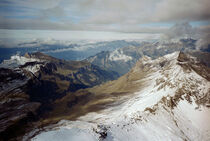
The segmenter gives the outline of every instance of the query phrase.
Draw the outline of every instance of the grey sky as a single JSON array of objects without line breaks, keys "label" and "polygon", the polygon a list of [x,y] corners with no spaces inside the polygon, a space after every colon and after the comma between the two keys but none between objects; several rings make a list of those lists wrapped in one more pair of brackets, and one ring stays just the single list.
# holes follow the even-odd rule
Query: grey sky
[{"label": "grey sky", "polygon": [[209,28],[210,22],[210,1],[208,0],[0,0],[0,29],[32,29],[65,30],[106,31],[137,32],[158,33],[163,32],[173,24],[179,22],[189,22],[201,28]]}]

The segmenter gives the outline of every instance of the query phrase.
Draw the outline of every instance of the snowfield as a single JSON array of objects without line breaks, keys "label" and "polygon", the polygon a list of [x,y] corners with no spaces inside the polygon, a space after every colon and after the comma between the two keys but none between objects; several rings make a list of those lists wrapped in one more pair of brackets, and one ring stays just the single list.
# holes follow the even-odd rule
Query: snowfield
[{"label": "snowfield", "polygon": [[[93,112],[81,117],[75,121],[60,121],[55,127],[51,128],[46,127],[46,131],[44,131],[32,138],[33,141],[44,141],[48,140],[53,141],[81,141],[85,140],[90,141],[100,140],[109,141],[161,141],[165,140],[178,141],[210,141],[210,109],[204,104],[195,103],[197,99],[210,94],[210,82],[192,70],[188,71],[185,70],[179,65],[177,59],[180,53],[176,52],[175,53],[153,60],[149,58],[144,59],[142,63],[151,65],[152,72],[144,79],[138,80],[144,82],[144,87],[135,93],[125,102],[123,104],[108,108],[97,113]],[[27,140],[28,135],[26,135],[24,140]],[[159,64],[165,62],[163,66]]]}]

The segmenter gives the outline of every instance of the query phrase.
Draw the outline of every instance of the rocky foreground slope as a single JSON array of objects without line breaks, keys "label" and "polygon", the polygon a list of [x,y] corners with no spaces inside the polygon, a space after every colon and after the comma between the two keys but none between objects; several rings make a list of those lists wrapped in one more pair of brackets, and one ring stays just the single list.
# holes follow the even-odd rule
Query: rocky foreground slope
[{"label": "rocky foreground slope", "polygon": [[78,61],[66,61],[57,59],[46,55],[41,53],[35,53],[31,54],[27,54],[24,56],[12,56],[10,60],[6,60],[0,64],[0,140],[19,139],[19,137],[27,132],[32,128],[37,125],[41,124],[36,122],[41,120],[39,119],[45,118],[46,114],[53,109],[53,104],[56,100],[61,98],[70,93],[75,91],[79,89],[91,87],[102,83],[106,81],[112,80],[118,77],[116,73],[103,70],[96,66],[86,62]]},{"label": "rocky foreground slope", "polygon": [[[46,140],[56,141],[63,140],[90,140],[126,141],[130,140],[134,141],[145,140],[164,140],[197,141],[199,140],[206,141],[210,140],[210,86],[210,69],[204,64],[200,62],[194,57],[182,53],[176,52],[154,60],[145,56],[140,59],[132,69],[132,70],[118,79],[93,88],[78,91],[74,94],[76,98],[86,95],[87,99],[86,101],[75,103],[65,110],[70,111],[75,108],[74,113],[79,112],[71,119],[77,119],[73,121],[69,120],[62,120],[57,124],[46,127],[38,132],[38,129],[25,135],[23,140],[28,140],[29,139],[37,141]],[[68,103],[67,99],[62,99],[56,103],[55,107],[59,107]],[[64,97],[68,98],[69,94]],[[68,113],[70,117],[72,115]]]}]

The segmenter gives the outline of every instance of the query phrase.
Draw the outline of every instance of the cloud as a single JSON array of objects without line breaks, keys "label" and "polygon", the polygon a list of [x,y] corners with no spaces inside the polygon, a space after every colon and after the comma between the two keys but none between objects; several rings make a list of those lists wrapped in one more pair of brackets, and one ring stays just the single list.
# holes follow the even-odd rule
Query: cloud
[{"label": "cloud", "polygon": [[28,8],[33,9],[31,8],[40,9],[45,9],[52,8],[58,5],[61,1],[62,0],[1,0],[0,5],[0,6],[9,7],[14,7],[12,6],[22,8]]},{"label": "cloud", "polygon": [[160,34],[139,33],[126,33],[112,32],[92,31],[68,31],[48,30],[9,30],[1,29],[0,32],[0,48],[1,46],[10,47],[17,47],[19,43],[20,44],[25,45],[36,46],[37,43],[52,44],[68,43],[74,41],[79,41],[80,45],[82,42],[80,41],[91,41],[95,40],[93,41],[116,40],[155,40],[159,38]]},{"label": "cloud", "polygon": [[197,28],[193,28],[188,22],[185,22],[181,23],[177,23],[168,30],[166,31],[164,35],[166,39],[173,39],[180,38],[178,39],[183,38],[195,38],[196,36],[199,32]]},{"label": "cloud", "polygon": [[210,8],[210,0],[184,0],[186,1],[180,0],[149,0],[151,1],[145,0],[130,0],[129,2],[126,0],[107,0],[104,2],[99,3],[98,1],[91,0],[91,4],[85,5],[79,5],[81,9],[85,9],[89,12],[91,16],[84,21],[88,23],[109,24],[117,23],[132,24],[138,24],[150,22],[171,22],[186,21],[209,20],[210,18],[209,8]]},{"label": "cloud", "polygon": [[76,0],[8,0],[2,0],[0,3],[0,28],[5,29],[42,29],[65,30],[81,30],[110,31],[133,32],[161,32],[165,31],[165,27],[160,25],[156,26],[146,27],[141,26],[142,24],[155,23],[173,23],[187,21],[187,22],[202,21],[210,21],[210,1],[208,0],[146,0]]},{"label": "cloud", "polygon": [[157,21],[196,21],[209,20],[210,18],[210,11],[209,13],[210,5],[210,1],[208,0],[168,0],[163,0],[159,3],[158,3],[155,11],[154,20]]},{"label": "cloud", "polygon": [[201,50],[210,50],[210,39],[209,41],[210,37],[210,34],[207,34],[203,36],[196,42],[196,49]]},{"label": "cloud", "polygon": [[65,14],[64,10],[59,6],[56,6],[56,7],[46,9],[41,11],[42,16],[47,17],[52,17],[61,18],[67,15]]},{"label": "cloud", "polygon": [[200,40],[201,38],[203,43],[205,39],[207,42],[208,37],[210,37],[209,34],[210,36],[210,26],[206,26],[194,27],[188,22],[179,22],[177,23],[170,28],[165,30],[164,34],[161,37],[161,39],[166,40],[171,40],[185,38],[191,38],[199,40]]}]

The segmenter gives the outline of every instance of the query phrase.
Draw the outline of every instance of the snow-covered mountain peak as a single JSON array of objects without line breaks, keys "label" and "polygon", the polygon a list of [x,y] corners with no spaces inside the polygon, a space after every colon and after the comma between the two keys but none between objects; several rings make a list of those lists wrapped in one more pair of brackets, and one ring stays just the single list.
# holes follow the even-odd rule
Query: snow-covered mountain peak
[{"label": "snow-covered mountain peak", "polygon": [[[179,57],[180,52],[173,52],[175,53],[168,54],[162,57],[165,58],[168,60],[172,60],[177,59],[178,55]],[[161,57],[160,56],[160,58],[161,58]]]},{"label": "snow-covered mountain peak", "polygon": [[4,60],[0,65],[0,67],[7,68],[15,68],[21,65],[23,65],[28,62],[31,62],[40,61],[40,60],[33,58],[27,58],[23,56],[21,56],[17,54],[18,55],[10,56],[12,57],[8,60]]},{"label": "snow-covered mountain peak", "polygon": [[40,69],[40,67],[44,65],[44,63],[43,63],[45,60],[33,57],[27,57],[27,55],[23,56],[17,54],[13,56],[10,56],[12,57],[8,60],[4,60],[0,65],[0,68],[17,69],[21,68],[22,69],[26,70],[34,74],[35,73]]},{"label": "snow-covered mountain peak", "polygon": [[183,67],[181,68],[185,71],[189,71],[193,70],[200,75],[205,76],[201,74],[205,74],[208,78],[209,76],[206,71],[200,72],[198,71],[202,68],[206,66],[195,57],[192,56],[188,54],[186,54],[182,52],[173,52],[175,53],[168,54],[162,57],[160,57],[154,60],[153,61],[150,57],[144,56],[140,59],[132,69],[132,70],[136,70],[136,71],[143,68],[150,71],[153,70],[159,70],[166,71],[171,68],[174,68],[178,70],[179,67]]},{"label": "snow-covered mountain peak", "polygon": [[131,70],[131,74],[133,72],[143,71],[147,72],[147,71],[149,72],[154,71],[161,70],[165,68],[172,67],[170,66],[176,65],[178,57],[179,57],[179,52],[174,52],[174,53],[166,55],[162,57],[157,58],[159,59],[151,60],[153,59],[147,56],[144,56],[140,59],[139,60],[136,64]]},{"label": "snow-covered mountain peak", "polygon": [[133,59],[132,58],[132,57],[127,55],[123,53],[123,50],[119,49],[118,49],[114,51],[110,54],[109,59],[109,60],[114,61],[122,61],[126,62]]}]

